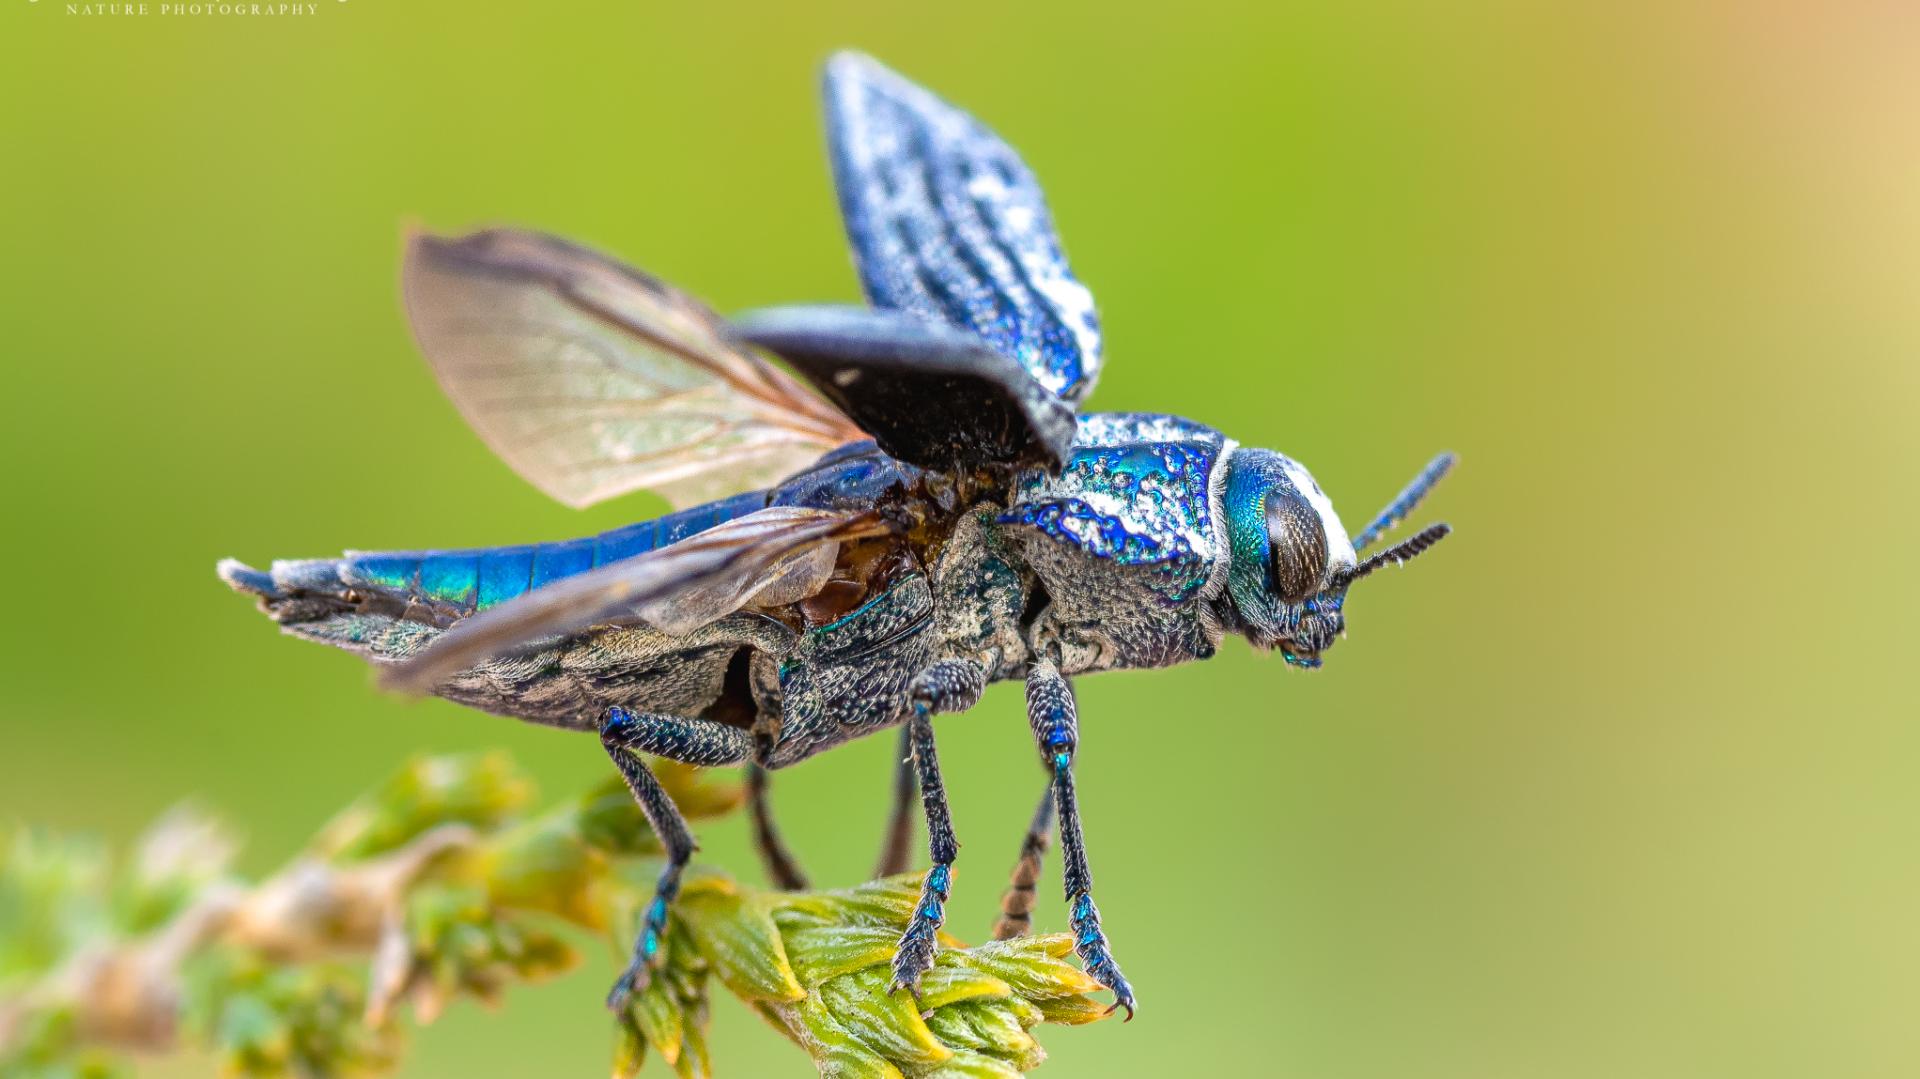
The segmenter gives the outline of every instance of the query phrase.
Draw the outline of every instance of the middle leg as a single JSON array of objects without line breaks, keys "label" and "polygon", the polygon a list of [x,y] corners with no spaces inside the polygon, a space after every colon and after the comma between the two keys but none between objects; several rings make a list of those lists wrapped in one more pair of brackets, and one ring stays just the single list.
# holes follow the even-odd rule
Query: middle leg
[{"label": "middle leg", "polygon": [[932,720],[934,713],[963,711],[977,702],[985,686],[984,672],[977,664],[959,658],[935,663],[916,678],[910,697],[910,710],[906,734],[926,820],[930,859],[933,865],[923,883],[920,901],[898,944],[893,962],[892,990],[905,989],[916,997],[920,978],[932,965],[951,880],[951,867],[958,850],[936,752]]}]

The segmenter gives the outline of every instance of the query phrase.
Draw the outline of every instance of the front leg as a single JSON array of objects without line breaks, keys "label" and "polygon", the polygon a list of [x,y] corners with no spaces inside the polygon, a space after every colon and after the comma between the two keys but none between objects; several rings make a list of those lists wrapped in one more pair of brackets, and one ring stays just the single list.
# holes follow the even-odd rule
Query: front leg
[{"label": "front leg", "polygon": [[892,990],[905,989],[916,997],[920,977],[932,966],[951,880],[951,867],[958,850],[935,748],[932,717],[935,712],[965,710],[978,700],[986,682],[980,666],[964,660],[948,660],[936,664],[914,680],[905,737],[921,794],[932,866],[924,882],[920,901],[898,944],[893,962]]},{"label": "front leg", "polygon": [[1063,854],[1065,891],[1076,948],[1090,974],[1115,993],[1114,1008],[1126,1008],[1130,1020],[1135,1010],[1135,999],[1130,986],[1110,952],[1091,893],[1092,883],[1075,796],[1073,762],[1077,746],[1077,712],[1071,687],[1052,662],[1039,659],[1027,674],[1026,689],[1030,724],[1050,774]]}]

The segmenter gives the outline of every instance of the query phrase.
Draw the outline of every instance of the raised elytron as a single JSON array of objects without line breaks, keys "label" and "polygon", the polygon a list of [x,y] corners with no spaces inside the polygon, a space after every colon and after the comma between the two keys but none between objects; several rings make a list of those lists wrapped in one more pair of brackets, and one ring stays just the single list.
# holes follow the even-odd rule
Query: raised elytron
[{"label": "raised elytron", "polygon": [[1443,455],[1352,538],[1303,466],[1181,417],[1077,412],[1099,375],[1102,339],[1090,293],[1069,272],[1036,180],[1010,147],[969,116],[863,55],[839,54],[824,72],[830,159],[867,306],[771,307],[726,319],[652,277],[550,236],[506,230],[410,240],[404,262],[404,300],[417,341],[446,391],[485,441],[532,484],[574,507],[645,488],[682,507],[665,517],[570,542],[275,562],[265,572],[228,560],[218,572],[293,635],[354,651],[381,667],[386,684],[534,722],[596,732],[669,852],[628,966],[608,999],[617,1008],[647,979],[694,839],[638,753],[707,766],[746,765],[757,842],[777,883],[798,888],[804,879],[772,826],[767,774],[859,736],[901,725],[903,752],[880,872],[906,868],[914,790],[923,802],[932,866],[893,963],[895,988],[913,992],[934,958],[956,848],[936,754],[932,716],[971,708],[991,681],[1020,678],[1047,782],[995,931],[1001,937],[1026,931],[1040,856],[1057,817],[1070,922],[1085,966],[1131,1015],[1136,1001],[1101,929],[1073,787],[1079,728],[1070,676],[1209,658],[1229,632],[1309,669],[1342,632],[1349,588],[1382,566],[1406,562],[1447,534],[1442,524],[1366,557],[1451,465]]}]

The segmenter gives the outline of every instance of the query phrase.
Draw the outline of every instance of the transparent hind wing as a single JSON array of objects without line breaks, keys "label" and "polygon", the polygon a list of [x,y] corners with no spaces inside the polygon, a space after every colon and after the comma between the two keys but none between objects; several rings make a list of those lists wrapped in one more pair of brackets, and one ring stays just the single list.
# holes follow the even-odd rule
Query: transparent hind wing
[{"label": "transparent hind wing", "polygon": [[492,230],[457,238],[416,234],[408,239],[403,278],[405,305],[416,338],[444,390],[483,440],[528,481],[562,502],[579,508],[638,488],[654,491],[681,507],[774,482],[836,446],[865,437],[853,424],[785,373],[746,349],[718,317],[692,298],[637,270],[551,236],[515,230]]},{"label": "transparent hind wing", "polygon": [[776,606],[809,596],[830,578],[840,544],[891,530],[877,515],[785,507],[771,507],[722,524],[669,546],[551,583],[458,623],[419,654],[396,664],[382,676],[384,686],[407,692],[428,692],[454,675],[489,660],[600,625],[645,624],[669,633],[688,633],[749,605]]},{"label": "transparent hind wing", "polygon": [[1092,296],[1070,271],[1037,180],[1013,149],[978,121],[869,57],[843,52],[828,62],[824,79],[830,155],[843,216],[866,296],[876,307],[903,309],[976,333],[997,351],[1020,362],[1045,389],[1078,406],[1093,389],[1101,363],[1101,336]]}]

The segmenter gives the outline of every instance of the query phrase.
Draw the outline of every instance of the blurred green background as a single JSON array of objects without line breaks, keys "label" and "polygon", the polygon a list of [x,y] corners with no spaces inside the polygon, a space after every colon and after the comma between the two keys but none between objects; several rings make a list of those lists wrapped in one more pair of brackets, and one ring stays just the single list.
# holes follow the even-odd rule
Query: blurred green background
[{"label": "blurred green background", "polygon": [[[1136,1023],[1048,1032],[1049,1076],[1226,1074],[1319,1077],[1841,1077],[1920,1075],[1920,909],[1912,643],[1920,321],[1920,19],[1898,5],[1336,5],[451,3],[444,0],[328,0],[301,19],[70,16],[61,0],[0,6],[4,527],[0,814],[122,840],[190,794],[243,822],[252,869],[268,869],[344,801],[415,752],[506,746],[557,796],[605,774],[592,740],[377,694],[352,658],[285,640],[212,576],[214,560],[556,539],[655,514],[645,495],[577,514],[550,503],[492,458],[441,397],[404,333],[395,288],[399,228],[523,223],[597,244],[729,308],[856,295],[822,157],[816,67],[834,47],[863,47],[994,124],[1042,176],[1077,269],[1102,302],[1110,361],[1095,406],[1180,412],[1305,460],[1354,524],[1442,447],[1464,459],[1427,512],[1459,530],[1440,552],[1356,596],[1349,639],[1310,677],[1232,643],[1211,664],[1083,680],[1083,799],[1102,910],[1144,1007]],[[950,925],[983,936],[1039,784],[1013,686],[940,728],[963,852]],[[405,1075],[595,1075],[607,1064],[606,960],[489,1014],[463,1006],[420,1035]],[[881,826],[891,739],[873,739],[782,775],[786,828],[821,883],[852,883],[868,869]],[[722,1075],[805,1074],[804,1058],[729,1002],[713,1037]],[[739,820],[701,836],[711,861],[756,875]]]}]

